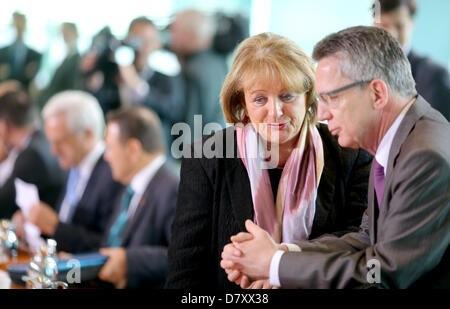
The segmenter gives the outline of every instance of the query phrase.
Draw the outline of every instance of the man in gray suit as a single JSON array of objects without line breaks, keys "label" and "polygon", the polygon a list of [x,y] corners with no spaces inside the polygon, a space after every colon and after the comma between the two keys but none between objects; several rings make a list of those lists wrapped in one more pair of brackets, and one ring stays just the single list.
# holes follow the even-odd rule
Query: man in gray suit
[{"label": "man in gray suit", "polygon": [[57,93],[67,90],[81,89],[82,80],[82,76],[80,68],[81,56],[78,50],[78,38],[79,36],[76,24],[68,22],[61,23],[61,34],[64,40],[66,47],[66,56],[60,65],[59,65],[54,74],[49,85],[42,92],[39,97],[40,106],[43,107],[50,98]]},{"label": "man in gray suit", "polygon": [[211,17],[200,11],[190,9],[178,13],[175,17],[174,21],[170,26],[171,40],[170,47],[178,57],[180,61],[183,75],[186,85],[186,94],[185,121],[190,127],[192,132],[194,132],[194,115],[201,115],[203,126],[209,123],[216,123],[224,127],[225,124],[219,98],[222,85],[228,71],[225,56],[217,53],[212,49],[212,44],[215,31],[215,25]]},{"label": "man in gray suit", "polygon": [[325,236],[316,240],[300,242],[295,248],[297,252],[285,252],[287,246],[275,244],[265,232],[250,221],[246,223],[249,233],[241,233],[232,238],[233,243],[225,247],[221,264],[228,274],[230,280],[247,287],[249,279],[270,280],[271,285],[286,288],[340,288],[357,287],[369,283],[386,288],[450,287],[450,148],[448,141],[450,126],[446,119],[417,94],[409,63],[396,40],[387,31],[371,27],[354,27],[330,35],[316,45],[313,56],[318,62],[316,74],[316,88],[319,98],[319,120],[327,120],[331,133],[339,136],[339,144],[344,147],[364,148],[375,156],[370,178],[368,210],[363,217],[360,232],[347,234],[341,237]]},{"label": "man in gray suit", "polygon": [[100,279],[114,284],[116,288],[162,287],[165,280],[165,273],[167,266],[167,248],[169,244],[171,226],[177,198],[178,184],[178,178],[170,169],[166,162],[165,145],[160,122],[156,114],[143,107],[133,107],[112,112],[108,116],[105,159],[111,166],[113,178],[127,187],[120,196],[104,238],[102,253],[110,257],[99,273]]}]

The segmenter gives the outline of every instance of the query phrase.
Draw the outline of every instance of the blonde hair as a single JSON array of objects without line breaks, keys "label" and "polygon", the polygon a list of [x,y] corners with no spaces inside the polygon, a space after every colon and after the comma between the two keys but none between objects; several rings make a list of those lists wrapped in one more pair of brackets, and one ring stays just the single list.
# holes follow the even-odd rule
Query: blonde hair
[{"label": "blonde hair", "polygon": [[268,85],[279,79],[288,92],[301,94],[305,92],[306,108],[306,118],[312,124],[316,124],[317,104],[315,89],[315,72],[313,60],[295,43],[289,39],[282,36],[271,33],[263,33],[246,39],[238,47],[231,68],[224,82],[221,93],[221,103],[225,118],[228,123],[237,123],[242,122],[245,102],[244,97],[244,85],[251,85],[256,82],[262,80]]}]

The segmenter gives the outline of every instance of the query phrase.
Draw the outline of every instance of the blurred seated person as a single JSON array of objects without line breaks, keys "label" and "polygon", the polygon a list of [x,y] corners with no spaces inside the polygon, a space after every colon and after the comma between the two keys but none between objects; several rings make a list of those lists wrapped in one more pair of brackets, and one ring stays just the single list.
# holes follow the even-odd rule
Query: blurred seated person
[{"label": "blurred seated person", "polygon": [[215,25],[211,17],[200,11],[194,10],[186,10],[177,14],[174,21],[169,28],[171,36],[170,48],[179,58],[181,65],[182,74],[185,80],[186,86],[186,97],[185,118],[184,122],[190,125],[192,132],[194,129],[194,115],[202,115],[202,119],[203,125],[210,123],[218,123],[223,127],[225,123],[219,101],[222,84],[228,71],[225,56],[216,52],[212,49],[215,30]]},{"label": "blurred seated person", "polygon": [[81,78],[80,63],[81,57],[77,47],[78,39],[78,32],[76,24],[68,22],[61,23],[60,31],[66,46],[66,56],[56,70],[50,83],[46,89],[44,89],[39,98],[40,105],[42,106],[55,94],[65,90],[69,90],[80,89],[81,85]]},{"label": "blurred seated person", "polygon": [[[12,172],[16,158],[17,158],[18,153],[17,149],[10,149],[1,138],[0,140],[0,187],[2,187],[10,176]],[[22,85],[18,81],[10,80],[12,81],[7,81],[0,83],[0,97],[9,91],[20,90],[22,89]]]},{"label": "blurred seated person", "polygon": [[5,92],[0,98],[0,139],[8,149],[14,149],[18,152],[10,175],[2,187],[0,187],[0,218],[10,218],[18,209],[16,201],[15,179],[18,178],[26,182],[37,186],[40,199],[50,204],[54,204],[62,188],[63,174],[58,165],[56,158],[51,155],[49,144],[44,135],[39,128],[39,123],[35,106],[27,93],[21,90],[14,90]]},{"label": "blurred seated person", "polygon": [[[290,243],[301,240],[316,238],[326,233],[339,235],[349,231],[357,231],[367,204],[367,185],[372,157],[367,152],[342,148],[325,124],[317,124],[317,106],[313,60],[292,41],[279,35],[265,33],[247,39],[239,46],[230,71],[224,83],[221,96],[222,106],[227,122],[235,125],[204,139],[202,147],[192,146],[195,153],[182,159],[179,197],[173,225],[169,256],[167,288],[238,288],[227,280],[227,274],[220,268],[221,252],[232,236],[245,230],[245,221],[252,218],[278,242]],[[208,149],[215,148],[214,154],[197,153],[195,149]],[[267,286],[268,282],[255,282],[251,285]]]},{"label": "blurred seated person", "polygon": [[[418,93],[424,97],[432,106],[439,111],[450,121],[450,76],[448,70],[434,61],[430,58],[419,55],[411,46],[412,37],[415,25],[415,18],[417,11],[417,0],[375,0],[378,2],[373,5],[374,17],[374,26],[381,28],[387,31],[399,42],[411,65],[412,72]],[[375,10],[379,8],[380,12],[380,16],[375,16]]]},{"label": "blurred seated person", "polygon": [[183,120],[183,115],[185,103],[184,82],[181,76],[177,76],[171,77],[154,70],[149,65],[149,58],[151,54],[161,48],[161,43],[158,30],[152,21],[145,17],[138,17],[131,22],[125,42],[134,48],[134,60],[132,64],[124,66],[119,65],[120,79],[120,92],[122,105],[136,104],[143,105],[155,111],[160,118],[164,135],[169,147],[172,141],[171,132],[172,125]]},{"label": "blurred seated person", "polygon": [[113,180],[109,164],[105,162],[103,155],[105,148],[103,139],[104,133],[104,117],[97,100],[90,94],[80,91],[65,91],[53,96],[45,106],[42,113],[44,120],[45,133],[50,143],[53,154],[57,157],[61,168],[70,171],[64,185],[66,189],[62,191],[56,204],[48,204],[43,201],[31,208],[28,220],[40,228],[42,234],[55,239],[58,245],[58,250],[72,253],[76,253],[96,250],[100,245],[102,237],[110,218],[114,201],[122,186]]},{"label": "blurred seated person", "polygon": [[111,166],[113,177],[127,187],[122,191],[115,207],[109,228],[106,233],[103,244],[104,248],[99,251],[110,257],[99,273],[100,279],[112,283],[118,288],[154,287],[159,289],[164,285],[167,262],[167,249],[170,238],[170,229],[177,198],[178,184],[178,177],[174,174],[166,161],[165,147],[160,123],[156,114],[143,107],[132,107],[112,112],[108,116],[105,159]]},{"label": "blurred seated person", "polygon": [[26,16],[18,12],[14,12],[12,18],[12,25],[16,31],[16,37],[14,43],[9,46],[0,49],[0,82],[7,80],[17,80],[27,89],[39,70],[42,56],[41,54],[27,46],[24,41],[24,36],[26,28]]}]

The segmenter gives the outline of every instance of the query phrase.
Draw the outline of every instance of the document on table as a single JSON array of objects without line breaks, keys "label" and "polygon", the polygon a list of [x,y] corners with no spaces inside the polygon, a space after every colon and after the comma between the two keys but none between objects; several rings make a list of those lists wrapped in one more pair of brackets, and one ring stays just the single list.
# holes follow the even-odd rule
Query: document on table
[{"label": "document on table", "polygon": [[26,240],[31,250],[36,251],[40,246],[45,245],[45,241],[41,237],[41,232],[39,228],[32,223],[28,222],[28,218],[29,212],[32,206],[38,204],[40,201],[38,191],[36,185],[27,183],[18,178],[15,179],[16,199],[16,203],[20,208],[26,220],[24,227]]}]

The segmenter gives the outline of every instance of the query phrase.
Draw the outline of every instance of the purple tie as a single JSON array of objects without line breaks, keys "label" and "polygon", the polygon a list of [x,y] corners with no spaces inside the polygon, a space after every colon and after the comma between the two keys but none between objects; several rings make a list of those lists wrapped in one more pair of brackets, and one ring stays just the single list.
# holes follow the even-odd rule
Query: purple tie
[{"label": "purple tie", "polygon": [[385,179],[384,168],[378,163],[376,159],[374,159],[374,184],[377,198],[378,202],[378,206],[380,209],[383,197],[384,191]]}]

